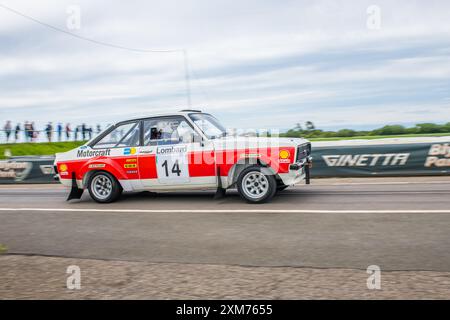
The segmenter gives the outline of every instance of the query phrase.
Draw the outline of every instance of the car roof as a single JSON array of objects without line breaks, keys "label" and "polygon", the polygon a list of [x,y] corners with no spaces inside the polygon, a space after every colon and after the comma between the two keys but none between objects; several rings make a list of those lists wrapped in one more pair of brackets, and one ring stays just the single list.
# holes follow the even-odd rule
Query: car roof
[{"label": "car roof", "polygon": [[125,122],[142,120],[145,119],[157,117],[176,116],[184,116],[193,113],[209,114],[198,110],[185,109],[180,111],[174,112],[158,113],[152,114],[145,116],[123,120],[115,123],[113,124],[116,125]]}]

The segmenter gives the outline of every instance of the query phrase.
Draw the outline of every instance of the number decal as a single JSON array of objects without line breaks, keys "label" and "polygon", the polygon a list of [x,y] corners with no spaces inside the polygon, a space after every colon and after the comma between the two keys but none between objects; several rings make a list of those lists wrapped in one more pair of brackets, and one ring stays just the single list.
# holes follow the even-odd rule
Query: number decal
[{"label": "number decal", "polygon": [[[177,175],[178,177],[181,176],[181,170],[179,165],[178,160],[176,160],[172,167],[171,172]],[[168,162],[168,160],[166,160],[162,163],[162,167],[164,167],[165,171],[165,176],[168,177],[169,177]]]},{"label": "number decal", "polygon": [[187,151],[187,147],[184,145],[177,145],[175,146],[160,146],[157,148],[156,159],[157,166],[158,180],[160,183],[171,184],[176,184],[185,183],[189,182],[188,162]]}]

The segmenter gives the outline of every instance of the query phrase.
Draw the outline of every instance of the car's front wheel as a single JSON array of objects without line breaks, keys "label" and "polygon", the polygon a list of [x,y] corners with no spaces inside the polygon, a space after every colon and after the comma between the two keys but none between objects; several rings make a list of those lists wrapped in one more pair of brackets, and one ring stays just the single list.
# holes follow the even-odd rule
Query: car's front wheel
[{"label": "car's front wheel", "polygon": [[268,172],[265,172],[265,168],[258,166],[252,166],[243,170],[238,177],[237,186],[240,196],[250,203],[261,203],[269,201],[273,197],[276,192],[276,180],[274,176]]},{"label": "car's front wheel", "polygon": [[88,187],[89,193],[93,200],[100,203],[108,203],[113,202],[119,198],[122,192],[122,188],[120,184],[114,176],[107,172],[100,171],[93,174],[90,178],[88,183]]}]

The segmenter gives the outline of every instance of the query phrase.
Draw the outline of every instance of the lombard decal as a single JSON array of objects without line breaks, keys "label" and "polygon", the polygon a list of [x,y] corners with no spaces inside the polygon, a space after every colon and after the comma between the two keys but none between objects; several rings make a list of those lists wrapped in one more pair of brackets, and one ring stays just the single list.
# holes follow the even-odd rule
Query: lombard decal
[{"label": "lombard decal", "polygon": [[139,172],[136,170],[129,170],[125,172],[128,174],[136,174]]},{"label": "lombard decal", "polygon": [[374,166],[378,165],[385,166],[401,166],[405,165],[411,153],[390,153],[388,154],[358,154],[354,155],[350,154],[346,155],[324,155],[322,156],[327,166],[333,167],[356,166]]},{"label": "lombard decal", "polygon": [[109,149],[90,150],[87,150],[79,149],[77,153],[77,158],[95,157],[102,156],[110,156],[111,150]]},{"label": "lombard decal", "polygon": [[427,167],[450,167],[450,147],[449,143],[446,143],[442,144],[432,144],[428,153],[428,157],[426,159],[424,166]]},{"label": "lombard decal", "polygon": [[175,146],[163,147],[161,146],[157,148],[157,154],[160,155],[166,155],[178,153],[186,153],[187,151],[187,146],[185,145],[181,146]]},{"label": "lombard decal", "polygon": [[95,164],[91,164],[90,163],[89,168],[103,168],[107,165],[104,164],[96,163]]},{"label": "lombard decal", "polygon": [[125,148],[123,152],[124,155],[131,155],[136,154],[137,150],[136,148],[132,147],[130,148]]},{"label": "lombard decal", "polygon": [[133,163],[137,162],[137,159],[135,158],[131,158],[133,159],[126,159],[126,163]]}]

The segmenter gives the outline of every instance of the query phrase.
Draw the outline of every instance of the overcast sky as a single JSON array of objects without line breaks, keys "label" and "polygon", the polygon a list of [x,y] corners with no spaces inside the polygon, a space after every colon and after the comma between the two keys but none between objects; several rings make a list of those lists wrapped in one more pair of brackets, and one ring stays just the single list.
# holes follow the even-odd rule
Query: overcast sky
[{"label": "overcast sky", "polygon": [[[411,1],[367,1],[361,0],[329,1],[223,0],[181,1],[177,0],[85,1],[70,0],[46,1],[0,0],[1,4],[46,23],[80,36],[129,48],[164,50],[169,49],[188,49],[192,94],[192,106],[214,114],[228,127],[251,128],[291,128],[298,122],[313,121],[317,127],[327,129],[352,128],[361,129],[396,123],[408,125],[423,122],[450,122],[450,1]],[[166,53],[142,53],[106,47],[78,39],[33,22],[0,7],[0,114],[2,122],[9,119],[16,123],[34,119],[41,127],[46,121],[103,124],[159,112],[174,111],[187,107],[183,56],[180,52]],[[80,29],[69,29],[66,23],[74,21],[66,11],[71,4],[81,8]],[[376,16],[366,13],[369,5],[377,5],[381,10],[380,29],[366,20]]]}]

